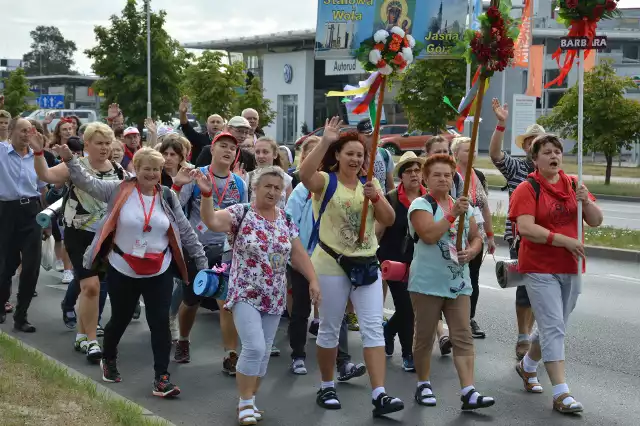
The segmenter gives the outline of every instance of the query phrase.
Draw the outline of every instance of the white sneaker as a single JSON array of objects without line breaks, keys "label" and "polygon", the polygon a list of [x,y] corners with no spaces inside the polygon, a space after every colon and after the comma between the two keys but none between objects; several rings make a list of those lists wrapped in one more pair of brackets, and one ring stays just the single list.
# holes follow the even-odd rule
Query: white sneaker
[{"label": "white sneaker", "polygon": [[172,341],[177,341],[179,338],[179,333],[177,316],[170,316],[170,328]]},{"label": "white sneaker", "polygon": [[64,265],[62,261],[63,260],[58,259],[55,263],[55,270],[59,272],[62,272],[64,269]]},{"label": "white sneaker", "polygon": [[74,275],[72,270],[64,270],[62,276],[61,282],[64,284],[68,284],[72,282],[74,278]]}]

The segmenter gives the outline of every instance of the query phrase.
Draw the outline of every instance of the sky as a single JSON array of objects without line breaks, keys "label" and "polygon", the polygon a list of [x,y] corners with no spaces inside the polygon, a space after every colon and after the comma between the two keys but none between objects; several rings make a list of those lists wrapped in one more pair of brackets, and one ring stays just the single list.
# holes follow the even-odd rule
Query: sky
[{"label": "sky", "polygon": [[[167,12],[165,28],[170,36],[182,43],[193,41],[202,41],[269,33],[281,31],[315,28],[317,0],[299,0],[283,2],[266,0],[151,0],[152,11],[162,9]],[[64,37],[74,41],[78,49],[74,58],[77,70],[82,73],[91,74],[91,61],[83,54],[84,50],[93,47],[96,43],[93,30],[96,25],[108,26],[110,16],[115,14],[119,15],[127,0],[66,0],[58,5],[50,0],[36,0],[22,1],[0,0],[0,10],[4,11],[0,24],[0,58],[20,59],[30,50],[31,38],[29,34],[38,25],[57,26]]]},{"label": "sky", "polygon": [[[154,11],[162,9],[167,12],[167,20],[165,28],[171,36],[181,42],[200,41],[271,33],[281,31],[315,28],[317,12],[317,0],[290,0],[285,2],[269,0],[152,0],[151,4]],[[83,51],[96,45],[93,30],[95,25],[108,25],[110,16],[119,13],[127,2],[123,0],[66,0],[59,5],[49,0],[36,0],[22,1],[0,0],[0,9],[4,12],[0,26],[0,58],[19,59],[30,50],[31,39],[29,33],[38,25],[48,25],[57,26],[65,38],[72,40],[76,43],[78,50],[74,58],[77,70],[82,73],[91,74],[91,61],[84,55]],[[640,0],[620,0],[620,7],[640,7]]]}]

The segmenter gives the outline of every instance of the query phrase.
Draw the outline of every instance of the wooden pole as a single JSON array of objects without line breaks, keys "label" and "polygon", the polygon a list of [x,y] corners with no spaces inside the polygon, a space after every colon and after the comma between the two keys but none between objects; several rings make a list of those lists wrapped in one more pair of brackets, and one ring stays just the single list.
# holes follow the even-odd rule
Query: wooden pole
[{"label": "wooden pole", "polygon": [[[464,179],[464,185],[463,196],[468,197],[468,193],[470,185],[471,179],[473,179],[473,164],[476,148],[478,134],[480,121],[480,117],[486,82],[486,78],[481,75],[480,80],[479,87],[475,102],[476,102],[471,138],[468,161]],[[457,235],[456,247],[458,251],[462,250],[465,217],[466,213],[464,213],[459,217],[459,221]]]},{"label": "wooden pole", "polygon": [[[372,181],[375,161],[377,154],[377,149],[379,134],[382,108],[386,83],[386,75],[381,76],[380,92],[377,104],[372,143],[369,155],[369,165],[367,175],[367,182]],[[365,196],[361,218],[358,241],[363,243],[369,206],[369,200],[368,201]]]}]

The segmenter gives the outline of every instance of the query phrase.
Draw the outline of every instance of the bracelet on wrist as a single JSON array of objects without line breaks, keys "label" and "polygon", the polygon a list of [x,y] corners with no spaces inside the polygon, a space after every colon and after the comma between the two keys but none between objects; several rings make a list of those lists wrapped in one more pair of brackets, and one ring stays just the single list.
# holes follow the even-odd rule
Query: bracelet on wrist
[{"label": "bracelet on wrist", "polygon": [[487,237],[491,238],[494,237],[494,232],[490,231],[488,232],[486,232]]},{"label": "bracelet on wrist", "polygon": [[171,188],[173,190],[178,193],[179,192],[181,191],[182,187],[181,185],[173,184]]},{"label": "bracelet on wrist", "polygon": [[552,245],[554,240],[555,234],[554,232],[549,232],[547,237],[546,244],[548,245]]},{"label": "bracelet on wrist", "polygon": [[497,125],[495,129],[498,132],[505,132],[506,129],[505,126],[503,126]]},{"label": "bracelet on wrist", "polygon": [[374,205],[375,204],[379,201],[381,197],[379,193],[377,193],[375,198],[371,199],[371,201]]},{"label": "bracelet on wrist", "polygon": [[447,214],[445,217],[445,219],[449,222],[453,224],[455,221],[456,217],[450,214]]},{"label": "bracelet on wrist", "polygon": [[40,150],[42,151],[34,151],[34,156],[43,156],[44,152],[44,150]]},{"label": "bracelet on wrist", "polygon": [[211,198],[213,193],[213,191],[211,190],[207,192],[201,192],[201,196],[204,198]]}]

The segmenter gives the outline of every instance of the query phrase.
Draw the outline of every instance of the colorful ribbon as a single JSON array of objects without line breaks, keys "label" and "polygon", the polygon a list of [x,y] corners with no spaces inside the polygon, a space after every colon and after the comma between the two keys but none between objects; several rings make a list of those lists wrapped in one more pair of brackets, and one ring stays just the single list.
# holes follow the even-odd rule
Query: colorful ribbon
[{"label": "colorful ribbon", "polygon": [[[572,68],[575,60],[578,54],[578,50],[573,50],[567,51],[564,60],[564,64],[560,66],[560,58],[563,52],[561,48],[559,48],[553,53],[552,58],[556,60],[560,71],[558,77],[546,84],[545,89],[557,84],[562,84]],[[568,37],[587,37],[589,45],[591,45],[596,34],[597,20],[591,20],[585,17],[581,20],[577,20],[572,22],[569,28]],[[590,49],[585,51],[584,58],[586,59],[592,51]]]},{"label": "colorful ribbon", "polygon": [[478,93],[479,87],[479,79],[481,72],[481,67],[478,68],[472,80],[472,87],[462,100],[460,105],[458,109],[459,113],[459,116],[456,122],[457,131],[462,132],[464,129],[464,123],[470,112],[475,102],[474,102]]},{"label": "colorful ribbon", "polygon": [[356,114],[360,114],[366,112],[369,108],[369,113],[373,115],[372,122],[375,120],[375,96],[382,82],[382,75],[378,72],[373,72],[366,81],[359,81],[359,87],[348,85],[345,86],[344,91],[331,91],[326,94],[327,97],[344,96],[354,96],[352,100],[343,99],[342,102],[346,104],[346,108]]}]

